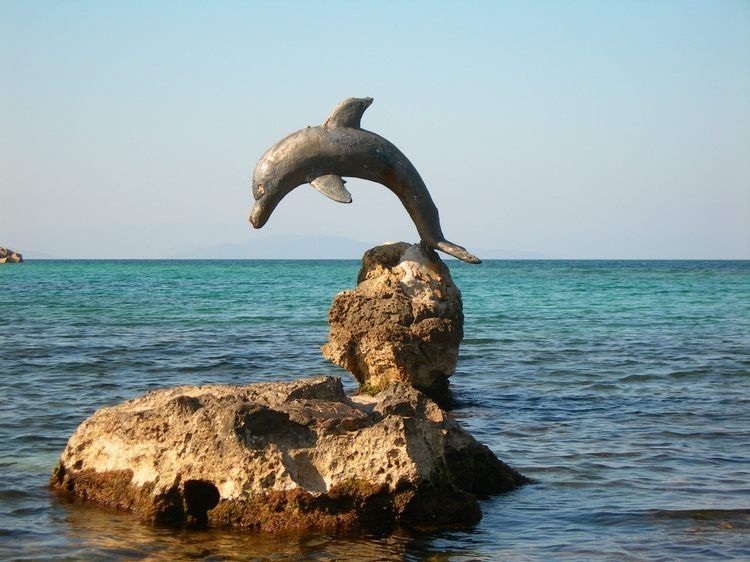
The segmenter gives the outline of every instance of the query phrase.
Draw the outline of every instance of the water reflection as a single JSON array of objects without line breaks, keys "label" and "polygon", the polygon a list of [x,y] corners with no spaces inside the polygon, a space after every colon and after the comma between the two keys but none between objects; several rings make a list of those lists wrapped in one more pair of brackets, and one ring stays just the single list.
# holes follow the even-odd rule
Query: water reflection
[{"label": "water reflection", "polygon": [[[54,550],[68,558],[135,560],[342,560],[378,561],[399,560],[472,560],[483,559],[481,555],[471,549],[454,548],[446,544],[436,550],[433,540],[438,540],[443,533],[398,528],[376,532],[316,532],[298,533],[290,532],[276,535],[232,529],[185,530],[168,527],[154,527],[138,522],[130,514],[107,508],[59,498],[51,496],[54,523],[63,531],[63,537],[58,537]],[[40,548],[46,555],[50,554],[50,545],[36,544],[32,541],[18,547],[13,557],[34,559]]]}]

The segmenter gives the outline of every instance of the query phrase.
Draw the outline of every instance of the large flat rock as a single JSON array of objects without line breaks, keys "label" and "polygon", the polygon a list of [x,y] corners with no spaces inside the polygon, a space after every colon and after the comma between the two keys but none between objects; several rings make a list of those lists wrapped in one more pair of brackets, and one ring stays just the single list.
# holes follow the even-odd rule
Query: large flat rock
[{"label": "large flat rock", "polygon": [[348,398],[338,378],[322,377],[242,386],[185,386],[155,391],[116,406],[101,409],[78,427],[65,449],[49,484],[54,491],[132,511],[147,522],[248,527],[271,531],[333,527],[354,527],[396,522],[427,524],[475,523],[481,516],[476,497],[507,491],[526,481],[524,477],[501,461],[460,427],[454,418],[413,387],[396,384],[374,397]]}]

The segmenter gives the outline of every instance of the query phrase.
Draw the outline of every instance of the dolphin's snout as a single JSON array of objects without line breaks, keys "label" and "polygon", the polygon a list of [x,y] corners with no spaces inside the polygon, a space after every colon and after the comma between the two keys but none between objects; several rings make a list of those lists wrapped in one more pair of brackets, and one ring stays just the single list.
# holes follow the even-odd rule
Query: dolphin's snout
[{"label": "dolphin's snout", "polygon": [[261,218],[260,213],[260,207],[257,202],[254,205],[249,217],[249,221],[252,226],[256,229],[260,228],[264,225],[265,221]]}]

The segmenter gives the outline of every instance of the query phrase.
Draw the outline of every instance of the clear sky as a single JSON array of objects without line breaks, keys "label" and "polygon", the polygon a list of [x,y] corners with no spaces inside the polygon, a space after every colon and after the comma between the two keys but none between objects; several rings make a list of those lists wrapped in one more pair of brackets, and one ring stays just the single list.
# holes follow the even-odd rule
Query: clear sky
[{"label": "clear sky", "polygon": [[446,237],[485,258],[524,254],[563,258],[750,258],[750,4],[747,0],[411,2],[60,2],[0,1],[0,245],[35,256],[136,258],[169,257],[227,247],[249,252],[281,240],[333,240],[319,245],[321,256],[341,257],[335,239],[345,238],[373,245],[388,240],[417,241],[416,231],[397,198],[383,186],[352,179],[353,205],[335,204],[305,185],[290,193],[261,231],[252,230],[246,222],[252,200],[249,180],[258,157],[281,137],[304,126],[320,124],[338,101],[349,96],[375,97],[361,124],[399,146],[421,172],[439,208]]}]

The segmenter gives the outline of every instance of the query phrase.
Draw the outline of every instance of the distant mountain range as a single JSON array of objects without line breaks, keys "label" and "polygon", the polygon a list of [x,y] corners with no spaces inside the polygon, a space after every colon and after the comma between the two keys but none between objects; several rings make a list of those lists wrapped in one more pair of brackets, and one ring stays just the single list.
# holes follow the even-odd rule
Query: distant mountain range
[{"label": "distant mountain range", "polygon": [[43,252],[38,252],[34,250],[23,251],[22,253],[25,261],[27,261],[30,259],[65,259],[58,256],[50,254]]},{"label": "distant mountain range", "polygon": [[174,259],[341,259],[360,258],[363,252],[373,245],[358,241],[340,237],[326,236],[305,236],[286,235],[270,237],[256,238],[245,243],[233,243],[191,247],[183,247],[168,258]]},{"label": "distant mountain range", "polygon": [[[233,243],[211,244],[196,246],[184,246],[162,255],[147,255],[144,259],[325,259],[359,259],[367,249],[386,242],[367,242],[336,236],[314,235],[276,235],[272,236],[254,237],[243,243]],[[493,249],[470,246],[470,250],[483,259],[549,259],[552,257],[541,253],[503,249]],[[56,255],[31,249],[23,253],[25,259],[83,259],[75,255]],[[139,259],[137,255],[94,256],[99,259]],[[440,254],[444,259],[453,260],[451,256]]]},{"label": "distant mountain range", "polygon": [[[173,259],[359,259],[366,250],[384,242],[365,242],[341,237],[317,235],[313,236],[301,236],[288,235],[268,237],[243,244],[221,244],[182,249],[169,257]],[[550,256],[536,252],[496,249],[470,248],[483,259],[549,259]],[[444,259],[453,259],[455,258],[441,254]]]}]

